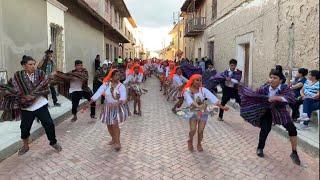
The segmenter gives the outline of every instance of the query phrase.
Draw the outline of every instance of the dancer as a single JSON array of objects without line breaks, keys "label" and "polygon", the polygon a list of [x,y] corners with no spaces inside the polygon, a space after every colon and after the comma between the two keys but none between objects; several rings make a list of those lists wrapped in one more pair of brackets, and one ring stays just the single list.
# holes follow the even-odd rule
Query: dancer
[{"label": "dancer", "polygon": [[51,146],[57,151],[61,151],[62,149],[56,139],[55,131],[55,127],[48,108],[48,101],[46,97],[49,93],[49,89],[48,87],[49,81],[46,77],[46,74],[41,70],[36,68],[36,61],[32,57],[28,56],[24,56],[23,60],[21,61],[21,65],[23,65],[24,70],[16,72],[11,80],[10,80],[8,85],[0,87],[0,100],[0,110],[4,110],[4,116],[9,119],[4,120],[13,120],[9,118],[18,119],[20,116],[21,120],[20,128],[21,130],[21,139],[23,140],[23,144],[22,148],[18,150],[18,155],[22,155],[29,151],[29,140],[30,132],[34,119],[37,118],[39,119],[42,125],[45,130],[46,134]]},{"label": "dancer", "polygon": [[165,78],[163,86],[164,87],[164,91],[163,95],[168,95],[168,94],[170,90],[170,86],[172,82],[169,78],[170,73],[174,70],[175,66],[175,63],[171,62],[168,66],[166,66],[165,74]]},{"label": "dancer", "polygon": [[203,137],[203,133],[209,114],[207,105],[205,101],[206,99],[211,102],[210,103],[215,105],[226,111],[228,110],[228,107],[226,107],[222,106],[216,96],[215,96],[207,89],[203,87],[202,86],[202,76],[198,74],[194,74],[196,75],[192,75],[190,79],[185,86],[183,92],[184,90],[184,98],[186,101],[186,103],[190,110],[188,117],[190,128],[188,144],[188,149],[193,152],[193,138],[197,130],[198,132],[198,137],[197,150],[201,152],[203,149],[201,144]]},{"label": "dancer", "polygon": [[248,88],[240,87],[241,101],[241,106],[240,113],[242,117],[253,125],[261,128],[259,137],[259,141],[256,154],[260,157],[264,157],[263,151],[268,135],[271,130],[273,124],[278,124],[284,126],[288,132],[290,139],[291,144],[292,152],[290,156],[295,164],[300,165],[300,161],[299,157],[297,153],[297,131],[289,113],[286,108],[286,104],[294,102],[294,94],[286,84],[281,84],[283,80],[283,77],[281,72],[275,69],[272,69],[269,75],[269,84],[261,86],[256,92]]},{"label": "dancer", "polygon": [[114,69],[109,72],[107,77],[104,79],[104,83],[92,97],[90,103],[94,103],[96,101],[100,98],[102,94],[105,94],[105,103],[100,116],[102,123],[107,124],[108,131],[112,139],[109,143],[109,145],[113,145],[114,150],[119,151],[121,148],[119,123],[124,122],[130,114],[129,108],[127,104],[127,95],[125,86],[120,82],[120,73],[118,69]]},{"label": "dancer", "polygon": [[[53,74],[54,73],[56,69],[56,65],[53,58],[53,51],[49,49],[45,51],[45,55],[42,60],[42,61],[39,62],[38,67],[40,69],[44,71],[47,77],[48,78],[52,78]],[[57,94],[54,85],[56,84],[52,80],[49,86],[51,93],[54,106],[60,107],[61,105],[62,104],[58,103]]]},{"label": "dancer", "polygon": [[[225,82],[222,87],[223,94],[222,96],[222,100],[221,102],[222,106],[225,106],[228,102],[231,99],[235,99],[238,104],[241,102],[240,97],[238,93],[238,85],[241,80],[242,76],[242,71],[236,69],[237,65],[237,61],[235,59],[231,59],[229,62],[229,69],[224,71],[222,75],[225,77]],[[220,109],[218,120],[221,121],[223,121],[223,116],[224,112],[223,109]]]},{"label": "dancer", "polygon": [[[134,114],[141,116],[141,96],[143,92],[143,91],[140,87],[140,83],[142,83],[143,77],[143,70],[141,66],[137,64],[135,64],[132,68],[127,79],[125,80],[123,84],[129,86],[129,96],[133,98],[134,102]],[[138,112],[136,109],[137,105],[138,107]]]},{"label": "dancer", "polygon": [[[72,110],[73,118],[70,120],[73,122],[77,121],[77,114],[79,103],[80,101],[83,97],[89,101],[92,95],[92,91],[91,90],[88,86],[88,78],[89,80],[88,72],[83,66],[83,62],[80,60],[76,60],[75,63],[75,69],[67,73],[58,72],[55,76],[56,81],[60,81],[62,82],[59,86],[59,90],[62,95],[72,100]],[[91,103],[91,110],[90,117],[95,120],[95,103]]]},{"label": "dancer", "polygon": [[188,80],[188,79],[183,76],[182,73],[181,68],[179,67],[175,67],[175,68],[171,73],[169,79],[172,79],[172,89],[169,93],[168,98],[168,100],[173,99],[171,100],[176,101],[177,98],[178,100],[178,101],[174,106],[172,109],[172,112],[175,113],[176,113],[176,108],[180,108],[183,103],[184,99],[183,97],[182,90],[185,84]]}]

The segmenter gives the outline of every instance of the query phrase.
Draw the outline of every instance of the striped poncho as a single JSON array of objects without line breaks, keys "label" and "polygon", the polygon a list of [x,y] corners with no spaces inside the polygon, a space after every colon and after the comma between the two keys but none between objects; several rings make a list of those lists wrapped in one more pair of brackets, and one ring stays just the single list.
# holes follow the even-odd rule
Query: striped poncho
[{"label": "striped poncho", "polygon": [[[34,73],[34,82],[31,82],[27,76],[26,71],[19,71],[14,74],[13,78],[9,80],[8,84],[4,85],[0,85],[0,110],[4,111],[1,117],[0,121],[5,121],[18,120],[20,116],[21,112],[21,108],[26,108],[32,105],[35,99],[40,96],[47,96],[49,93],[49,87],[48,89],[49,80],[45,76],[44,71],[38,69]],[[24,97],[29,95],[34,97],[34,99],[27,99]]]},{"label": "striped poncho", "polygon": [[93,93],[92,93],[91,89],[88,86],[88,81],[89,77],[88,72],[86,69],[82,69],[82,71],[79,71],[73,70],[67,73],[59,72],[54,76],[54,80],[57,82],[59,82],[58,85],[58,92],[65,97],[69,99],[70,99],[69,90],[70,86],[70,82],[72,79],[72,77],[75,77],[81,79],[83,83],[82,86],[82,90],[89,93],[91,97]]},{"label": "striped poncho", "polygon": [[261,118],[268,109],[270,109],[272,114],[272,120],[273,124],[285,125],[292,121],[291,117],[289,113],[286,108],[286,105],[295,101],[293,92],[287,85],[283,84],[280,89],[276,94],[277,96],[281,96],[285,98],[288,102],[272,102],[272,103],[268,101],[269,97],[268,97],[270,85],[266,85],[262,86],[257,90],[255,91],[246,87],[242,86],[239,87],[239,91],[241,102],[240,114],[244,119],[246,121],[253,125],[253,126],[260,127]]}]

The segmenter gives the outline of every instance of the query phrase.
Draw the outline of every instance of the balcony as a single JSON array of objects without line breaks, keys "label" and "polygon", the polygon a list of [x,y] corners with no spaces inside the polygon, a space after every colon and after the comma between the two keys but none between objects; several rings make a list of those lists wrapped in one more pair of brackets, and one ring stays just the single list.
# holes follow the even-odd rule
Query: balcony
[{"label": "balcony", "polygon": [[197,17],[189,19],[186,20],[185,33],[184,37],[194,37],[199,35],[204,32],[204,31],[206,27],[206,18],[204,17]]}]

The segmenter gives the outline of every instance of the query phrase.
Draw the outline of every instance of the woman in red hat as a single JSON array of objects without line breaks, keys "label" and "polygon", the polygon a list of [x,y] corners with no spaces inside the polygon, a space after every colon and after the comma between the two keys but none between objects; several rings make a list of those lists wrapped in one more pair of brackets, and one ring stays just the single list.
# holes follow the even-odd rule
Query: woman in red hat
[{"label": "woman in red hat", "polygon": [[183,90],[184,99],[185,99],[188,109],[186,113],[185,117],[189,122],[190,128],[188,144],[188,149],[193,152],[193,138],[196,132],[198,132],[198,138],[197,149],[199,152],[203,151],[202,144],[201,144],[203,137],[203,132],[210,113],[213,111],[214,106],[219,107],[227,112],[228,108],[221,105],[220,102],[215,95],[214,95],[207,89],[202,86],[202,76],[198,74],[193,74],[190,78]]}]

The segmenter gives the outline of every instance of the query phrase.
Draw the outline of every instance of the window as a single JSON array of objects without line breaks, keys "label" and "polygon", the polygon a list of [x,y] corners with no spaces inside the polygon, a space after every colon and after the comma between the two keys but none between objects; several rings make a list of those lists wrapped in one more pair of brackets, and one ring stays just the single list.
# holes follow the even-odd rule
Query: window
[{"label": "window", "polygon": [[106,59],[110,60],[110,55],[109,48],[109,44],[106,44]]},{"label": "window", "polygon": [[56,39],[56,36],[57,32],[56,34],[57,31],[55,27],[51,26],[50,26],[51,40],[51,44],[55,44],[54,43]]},{"label": "window", "polygon": [[213,20],[217,18],[217,0],[212,0],[212,18]]}]

